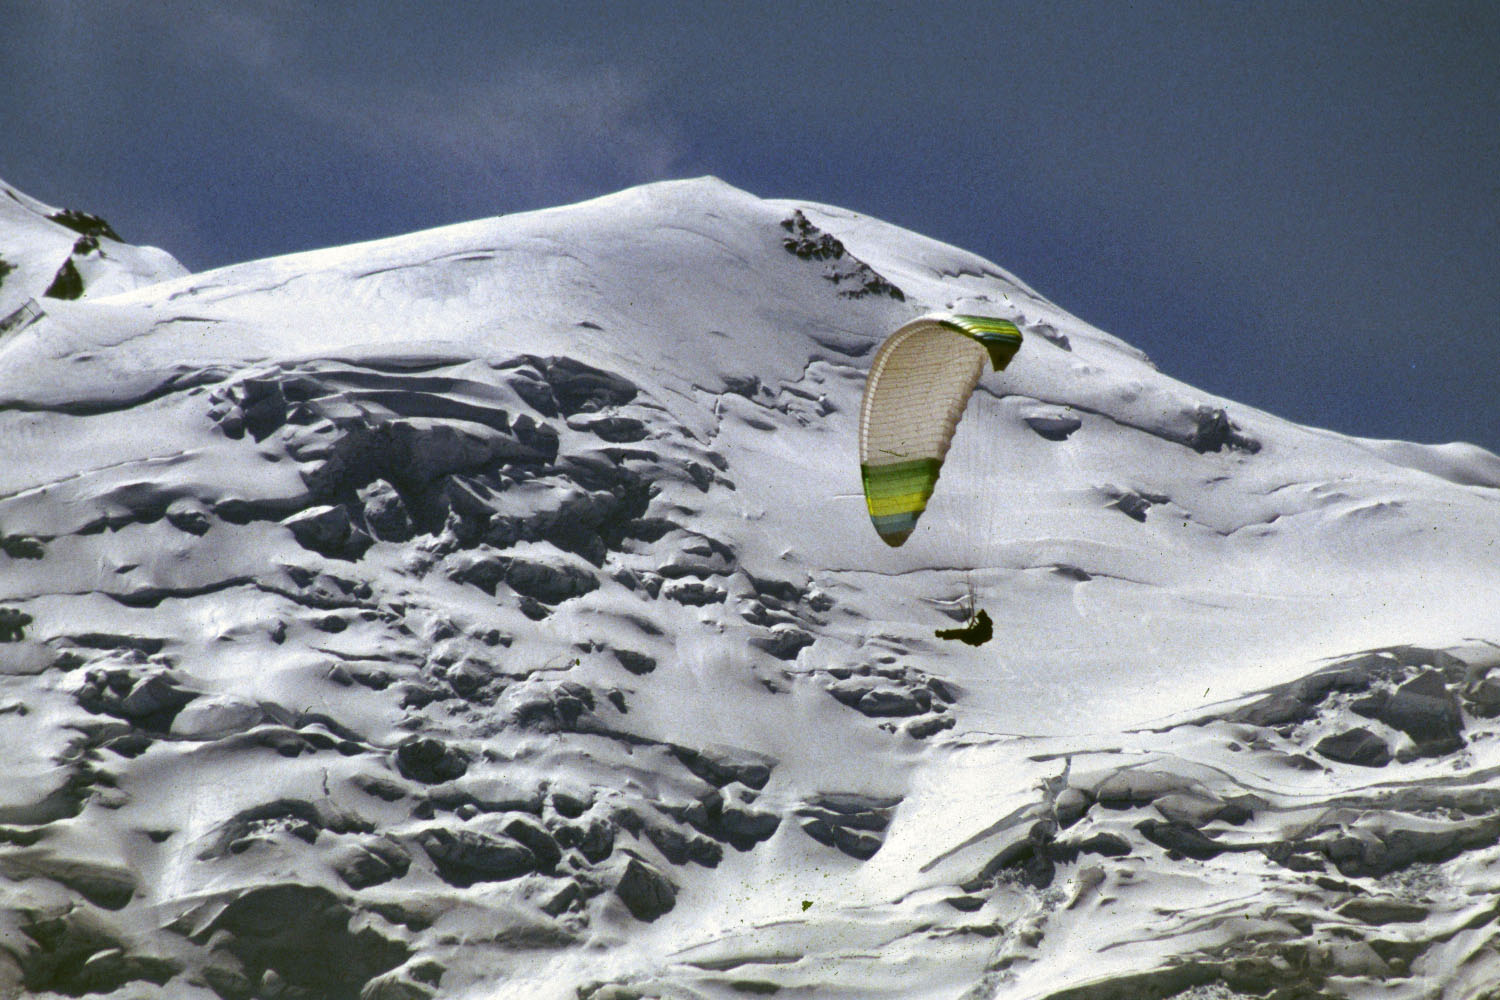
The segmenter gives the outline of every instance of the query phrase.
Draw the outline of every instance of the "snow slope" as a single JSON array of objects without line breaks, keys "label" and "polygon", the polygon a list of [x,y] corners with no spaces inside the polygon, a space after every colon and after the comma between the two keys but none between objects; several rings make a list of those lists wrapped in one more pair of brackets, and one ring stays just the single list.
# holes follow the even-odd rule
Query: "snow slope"
[{"label": "snow slope", "polygon": [[[725,996],[1093,998],[1301,988],[1338,996],[1468,996],[1500,975],[1492,934],[1500,820],[1495,716],[1500,703],[1500,458],[1471,446],[1364,441],[1296,425],[1176,382],[1130,346],[1075,319],[993,263],[833,206],[758,199],[710,178],[645,186],[583,204],[180,276],[165,264],[150,283],[43,305],[0,338],[0,606],[14,632],[0,648],[0,752],[12,776],[0,798],[0,991],[143,996]],[[882,546],[864,515],[853,441],[865,365],[883,336],[914,316],[943,308],[1008,317],[1027,338],[1010,369],[980,383],[923,523],[902,549]],[[12,210],[0,218],[0,257],[43,260],[38,224]],[[936,638],[975,603],[996,619],[996,638],[974,648]]]},{"label": "snow slope", "polygon": [[0,181],[0,228],[5,240],[0,262],[0,329],[9,329],[30,318],[31,310],[18,314],[28,302],[50,295],[77,298],[83,295],[107,295],[187,274],[186,270],[165,251],[123,243],[105,221],[87,213],[59,209],[43,204]]}]

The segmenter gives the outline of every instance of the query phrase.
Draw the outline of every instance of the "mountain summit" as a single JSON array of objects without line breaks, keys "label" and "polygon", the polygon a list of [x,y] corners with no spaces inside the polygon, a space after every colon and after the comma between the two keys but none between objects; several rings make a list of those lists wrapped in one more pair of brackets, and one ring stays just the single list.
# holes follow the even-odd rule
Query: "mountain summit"
[{"label": "mountain summit", "polygon": [[[711,178],[655,184],[570,206],[187,274],[164,254],[69,230],[56,211],[3,188],[0,365],[0,849],[0,995],[178,997],[848,997],[1067,997],[1302,994],[1465,995],[1500,976],[1486,873],[1500,860],[1500,742],[1500,458],[1475,447],[1362,440],[1300,426],[1187,386],[981,257],[828,205],[760,199]],[[886,334],[937,310],[1006,319],[1023,337],[1010,367],[980,381],[921,524],[899,550],[874,535],[862,496],[855,430],[867,368]],[[70,262],[93,256],[130,264],[78,274],[78,296],[47,295]]]},{"label": "mountain summit", "polygon": [[49,207],[0,181],[0,292],[0,331],[12,329],[32,313],[21,310],[29,298],[76,299],[85,294],[101,296],[185,275],[187,270],[163,250],[126,244],[106,221],[87,212]]}]

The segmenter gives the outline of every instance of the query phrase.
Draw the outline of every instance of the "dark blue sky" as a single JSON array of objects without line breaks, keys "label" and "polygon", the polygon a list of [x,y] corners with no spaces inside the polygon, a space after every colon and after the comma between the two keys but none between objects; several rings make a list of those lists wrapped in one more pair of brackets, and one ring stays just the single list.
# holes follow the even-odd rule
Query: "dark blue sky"
[{"label": "dark blue sky", "polygon": [[1302,422],[1368,436],[1500,444],[1500,2],[1146,2],[675,4],[176,2],[0,1],[0,176],[44,201],[101,213],[129,240],[164,246],[193,269],[577,200],[647,180],[712,173],[759,195],[828,201],[878,216],[991,257],[1076,314],[1146,350],[1168,374]]}]

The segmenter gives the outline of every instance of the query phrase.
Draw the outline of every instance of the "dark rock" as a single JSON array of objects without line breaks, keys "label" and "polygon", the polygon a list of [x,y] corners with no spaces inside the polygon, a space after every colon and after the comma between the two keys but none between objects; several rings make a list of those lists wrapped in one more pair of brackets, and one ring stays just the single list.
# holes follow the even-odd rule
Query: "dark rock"
[{"label": "dark rock", "polygon": [[57,856],[38,848],[0,853],[0,873],[11,879],[19,880],[31,877],[45,878],[65,886],[100,908],[113,911],[122,909],[133,899],[137,890],[136,879],[129,870],[99,862]]},{"label": "dark rock", "polygon": [[1354,895],[1362,895],[1366,890],[1355,884],[1326,876],[1320,875],[1313,879],[1314,884],[1328,891]]},{"label": "dark rock", "polygon": [[211,860],[244,851],[255,842],[289,835],[310,844],[315,843],[324,830],[336,833],[369,833],[372,828],[368,822],[339,810],[328,803],[315,803],[284,797],[237,812],[219,826],[210,842],[198,855],[199,860]]},{"label": "dark rock", "polygon": [[282,385],[273,377],[244,378],[230,391],[237,404],[244,426],[256,441],[261,441],[285,424],[288,402],[283,394]]},{"label": "dark rock", "polygon": [[848,298],[861,298],[873,294],[888,296],[899,301],[905,301],[905,294],[862,261],[848,253],[844,245],[835,237],[821,230],[799,210],[780,224],[790,234],[782,240],[785,250],[801,259],[811,261],[825,261],[831,264],[824,276],[828,281],[841,286],[838,295]]},{"label": "dark rock", "polygon": [[1314,852],[1316,846],[1294,842],[1278,841],[1261,846],[1261,850],[1267,859],[1292,871],[1308,873],[1320,873],[1326,870],[1326,858]]},{"label": "dark rock", "polygon": [[127,983],[145,980],[162,985],[180,970],[176,964],[162,959],[146,959],[128,954],[122,949],[111,949],[95,953],[86,959],[79,970],[79,980],[89,993],[102,992],[112,992]]},{"label": "dark rock", "polygon": [[210,512],[202,503],[190,498],[179,498],[167,506],[164,516],[171,525],[179,530],[192,535],[201,536],[207,533],[212,523]]},{"label": "dark rock", "polygon": [[838,260],[846,254],[844,246],[837,238],[819,229],[799,210],[794,210],[793,215],[781,222],[781,227],[791,234],[783,239],[783,247],[790,253],[804,260]]},{"label": "dark rock", "polygon": [[[521,439],[515,427],[505,428],[503,413],[455,407],[452,400],[433,401],[430,396],[427,402],[437,410],[449,410],[448,420],[417,417],[392,419],[381,423],[379,440],[382,453],[377,459],[377,468],[382,468],[409,489],[427,494],[443,476],[481,468],[495,462],[537,460],[541,457]],[[369,471],[359,467],[364,463],[350,463],[367,476]]]},{"label": "dark rock", "polygon": [[1226,800],[1221,808],[1213,819],[1236,826],[1242,825],[1254,817],[1256,808],[1264,805],[1263,801],[1257,800],[1254,796],[1243,795]]},{"label": "dark rock", "polygon": [[551,388],[561,410],[566,415],[595,411],[626,404],[635,398],[639,391],[636,385],[619,375],[584,364],[568,357],[543,358],[536,362]]},{"label": "dark rock", "polygon": [[466,660],[449,668],[444,675],[444,679],[458,696],[471,702],[482,700],[486,702],[492,700],[494,686],[503,686],[503,681],[497,681],[490,665]]},{"label": "dark rock", "polygon": [[1025,837],[1007,844],[985,864],[975,876],[961,886],[968,892],[976,892],[992,883],[996,876],[1006,874],[1036,888],[1046,888],[1055,879],[1057,862],[1070,863],[1077,858],[1078,850],[1072,845],[1060,845],[1055,842],[1057,826],[1050,821],[1040,821],[1033,824]]},{"label": "dark rock", "polygon": [[529,620],[539,622],[549,617],[553,611],[551,607],[529,596],[521,595],[517,603],[518,608]]},{"label": "dark rock", "polygon": [[1049,441],[1061,441],[1066,439],[1081,426],[1081,419],[1072,415],[1037,415],[1024,418],[1024,423],[1033,431]]},{"label": "dark rock", "polygon": [[1351,702],[1349,706],[1354,713],[1366,718],[1376,719],[1384,709],[1390,698],[1389,692],[1377,692],[1369,696]]},{"label": "dark rock", "polygon": [[646,922],[651,922],[674,908],[676,892],[674,885],[661,872],[633,855],[627,862],[623,872],[615,888],[615,892],[636,919]]},{"label": "dark rock", "polygon": [[922,714],[931,708],[931,694],[924,689],[908,690],[891,686],[889,682],[879,677],[854,677],[829,686],[828,691],[837,700],[869,717],[903,717]]},{"label": "dark rock", "polygon": [[887,296],[898,301],[905,301],[905,295],[903,291],[863,262],[859,262],[852,272],[842,273],[838,272],[827,276],[831,281],[838,283],[852,280],[856,287],[840,289],[838,295],[848,298],[862,298],[868,295],[878,295]]},{"label": "dark rock", "polygon": [[407,946],[366,926],[354,931],[356,912],[326,888],[293,884],[256,887],[234,898],[194,940],[204,942],[213,937],[216,946],[236,956],[250,981],[264,981],[273,973],[290,995],[293,988],[304,991],[302,995],[335,1000],[356,1000],[367,981],[405,962],[411,956]]},{"label": "dark rock", "polygon": [[1407,734],[1424,754],[1447,752],[1462,746],[1463,718],[1456,699],[1446,684],[1442,673],[1437,670],[1426,670],[1401,686],[1374,711],[1373,717]]},{"label": "dark rock", "polygon": [[1273,727],[1301,722],[1316,716],[1316,706],[1305,701],[1289,690],[1275,692],[1229,715],[1230,721],[1262,727]]},{"label": "dark rock", "polygon": [[861,793],[824,793],[808,800],[807,807],[839,814],[847,825],[859,825],[867,829],[883,830],[888,824],[894,810],[901,800],[897,797],[868,795]]},{"label": "dark rock", "polygon": [[1465,852],[1492,847],[1500,838],[1500,817],[1487,816],[1473,821],[1454,823],[1446,828],[1426,830],[1399,828],[1385,832],[1376,849],[1363,850],[1351,863],[1329,855],[1346,875],[1367,874],[1379,876],[1420,863],[1441,864]]},{"label": "dark rock", "polygon": [[398,969],[370,979],[361,991],[360,1000],[430,1000],[436,995],[435,984],[430,985],[419,982],[402,973],[406,970]]},{"label": "dark rock", "polygon": [[1064,828],[1071,826],[1085,815],[1094,802],[1093,796],[1083,790],[1073,787],[1068,787],[1059,792],[1053,804],[1053,811],[1059,825]]},{"label": "dark rock", "polygon": [[1372,925],[1418,922],[1427,918],[1429,911],[1426,906],[1390,898],[1376,897],[1357,897],[1339,906],[1337,911],[1340,915]]},{"label": "dark rock", "polygon": [[71,257],[65,260],[54,276],[53,280],[43,294],[44,296],[67,300],[79,299],[85,290],[83,280]]},{"label": "dark rock", "polygon": [[99,632],[87,632],[70,635],[66,637],[71,644],[80,648],[104,650],[128,650],[147,656],[151,656],[161,652],[165,647],[165,640],[155,637]]},{"label": "dark rock", "polygon": [[925,739],[941,731],[952,728],[956,725],[956,721],[951,714],[942,713],[928,715],[912,720],[903,727],[905,732],[913,739]]},{"label": "dark rock", "polygon": [[529,415],[522,413],[517,416],[511,428],[517,442],[523,450],[517,455],[513,457],[520,461],[528,461],[546,465],[553,463],[557,460],[559,449],[559,436],[555,428],[548,424],[535,422]]},{"label": "dark rock", "polygon": [[468,761],[463,753],[434,737],[412,736],[402,742],[395,751],[395,760],[398,771],[410,779],[427,784],[435,784],[455,779],[465,774],[468,768]]},{"label": "dark rock", "polygon": [[813,644],[815,640],[813,636],[803,629],[789,625],[780,625],[772,629],[770,636],[755,636],[750,639],[751,645],[766,652],[779,659],[789,661],[795,660],[803,648]]},{"label": "dark rock", "polygon": [[577,730],[586,717],[592,722],[590,714],[597,705],[593,692],[583,685],[569,681],[557,682],[533,681],[526,684],[513,687],[506,692],[504,704],[513,723],[521,727],[544,732],[565,732]]},{"label": "dark rock", "polygon": [[350,540],[352,526],[347,512],[343,507],[326,505],[308,508],[280,522],[290,530],[300,545],[310,550],[326,556],[332,556],[342,552]]},{"label": "dark rock", "polygon": [[36,560],[44,558],[46,549],[44,543],[39,539],[22,535],[0,535],[0,550],[10,558]]},{"label": "dark rock", "polygon": [[1225,847],[1185,824],[1147,819],[1137,824],[1136,829],[1146,838],[1169,852],[1200,860],[1208,860],[1225,851]]},{"label": "dark rock", "polygon": [[449,558],[447,571],[448,577],[456,582],[475,586],[493,595],[504,581],[511,560],[485,547],[476,550],[461,552]]},{"label": "dark rock", "polygon": [[715,867],[722,859],[722,850],[717,843],[695,835],[690,835],[675,827],[652,820],[639,821],[639,833],[645,836],[672,865],[682,865],[692,860],[707,867]]},{"label": "dark rock", "polygon": [[10,607],[0,607],[0,642],[19,642],[25,639],[25,628],[33,622],[32,616],[16,608]]},{"label": "dark rock", "polygon": [[581,889],[576,881],[568,880],[558,887],[550,891],[548,895],[543,898],[539,906],[542,911],[553,917],[559,916],[575,903],[583,898]]},{"label": "dark rock", "polygon": [[398,783],[379,775],[357,774],[350,779],[350,783],[367,794],[386,802],[395,802],[405,798],[407,794],[404,788]]},{"label": "dark rock", "polygon": [[1391,761],[1390,749],[1384,740],[1368,729],[1357,727],[1323,739],[1313,748],[1320,754],[1338,762],[1367,767],[1383,767]]},{"label": "dark rock", "polygon": [[[630,525],[649,503],[649,489],[646,483],[627,470],[616,469],[606,474],[592,468],[575,478],[600,482],[600,488],[584,489],[569,477],[560,477],[552,490],[527,514],[492,518],[486,536],[492,543],[503,548],[519,540],[546,541],[565,551],[579,555],[595,566],[601,565],[609,552],[618,548],[630,532]],[[575,474],[583,472],[575,467]]]},{"label": "dark rock", "polygon": [[1494,718],[1500,715],[1500,677],[1487,677],[1474,687],[1469,696],[1469,703],[1474,713],[1482,718]]},{"label": "dark rock", "polygon": [[694,774],[716,787],[721,788],[736,781],[758,791],[765,787],[777,762],[774,758],[752,751],[718,745],[713,745],[697,750],[674,745],[669,748],[673,756]]},{"label": "dark rock", "polygon": [[500,779],[471,779],[465,781],[431,788],[428,792],[428,799],[435,807],[455,812],[466,805],[485,813],[522,812],[540,816],[543,806],[542,789],[532,785]]},{"label": "dark rock", "polygon": [[463,545],[470,546],[474,544],[492,514],[493,491],[479,481],[457,474],[442,476],[431,488],[429,498],[442,510],[446,512],[448,522]]},{"label": "dark rock", "polygon": [[106,220],[94,214],[76,209],[64,208],[48,215],[48,219],[86,237],[94,237],[96,247],[98,238],[105,238],[119,242],[125,242]]},{"label": "dark rock", "polygon": [[133,759],[139,756],[152,746],[155,741],[152,736],[145,732],[134,731],[106,741],[100,747],[128,759]]},{"label": "dark rock", "polygon": [[151,731],[164,733],[170,730],[173,719],[189,703],[199,696],[197,692],[182,689],[162,674],[153,674],[139,680],[125,697],[118,702],[117,714]]},{"label": "dark rock", "polygon": [[1037,889],[1047,889],[1056,878],[1057,861],[1046,851],[1034,851],[1030,857],[1026,858],[1020,866],[1017,873],[1023,883]]},{"label": "dark rock", "polygon": [[1179,822],[1195,828],[1199,828],[1222,817],[1227,809],[1226,803],[1205,793],[1175,792],[1158,797],[1153,803],[1153,807],[1168,821]]},{"label": "dark rock", "polygon": [[739,375],[730,374],[721,376],[725,392],[739,395],[747,399],[753,400],[762,392],[762,384],[760,378],[754,375]]},{"label": "dark rock", "polygon": [[615,649],[613,652],[617,660],[627,671],[638,676],[647,674],[656,669],[657,663],[655,659],[645,654],[627,650]]},{"label": "dark rock", "polygon": [[23,912],[16,943],[18,950],[27,940],[32,945],[16,954],[27,996],[55,992],[72,996],[114,992],[131,982],[143,981],[163,985],[181,970],[176,963],[159,958],[126,954],[122,942],[115,939],[87,910],[76,910],[60,916],[45,916]]},{"label": "dark rock", "polygon": [[751,809],[737,798],[727,798],[716,790],[687,805],[661,805],[661,810],[718,841],[723,841],[736,850],[749,850],[772,835],[781,824],[781,817],[776,814]]},{"label": "dark rock", "polygon": [[867,692],[861,697],[856,707],[863,714],[870,717],[902,717],[921,714],[931,703],[923,704],[927,699],[919,697],[927,692],[914,692],[882,688],[878,688]]},{"label": "dark rock", "polygon": [[514,591],[546,604],[554,604],[589,593],[599,586],[597,579],[589,572],[574,566],[513,558],[507,561],[504,580]]},{"label": "dark rock", "polygon": [[1317,705],[1334,692],[1355,693],[1367,690],[1377,681],[1384,677],[1391,667],[1391,661],[1381,657],[1362,656],[1349,660],[1345,660],[1301,678],[1291,684],[1290,689],[1298,698],[1310,704]]},{"label": "dark rock", "polygon": [[838,825],[823,818],[805,819],[800,825],[803,831],[811,838],[859,860],[867,860],[875,855],[883,844],[883,838],[842,825]]},{"label": "dark rock", "polygon": [[1077,849],[1083,853],[1090,853],[1110,857],[1125,856],[1131,854],[1131,847],[1129,841],[1118,835],[1106,832],[1100,832],[1077,843]]},{"label": "dark rock", "polygon": [[944,900],[951,907],[962,912],[971,913],[982,909],[986,901],[982,896],[962,895],[960,896],[950,897]]},{"label": "dark rock", "polygon": [[1389,870],[1385,863],[1385,846],[1378,841],[1371,841],[1356,836],[1336,835],[1322,844],[1323,854],[1338,867],[1340,871],[1348,877],[1355,877],[1367,874],[1383,874]]},{"label": "dark rock", "polygon": [[665,585],[661,591],[661,596],[687,606],[700,607],[724,602],[728,594],[721,588],[700,580],[674,580]]},{"label": "dark rock", "polygon": [[1111,492],[1109,501],[1106,506],[1120,511],[1136,521],[1145,522],[1152,501],[1141,495],[1133,492]]},{"label": "dark rock", "polygon": [[376,540],[389,542],[404,542],[413,537],[415,530],[404,500],[392,485],[384,480],[377,479],[359,491],[358,495],[363,508],[365,527]]},{"label": "dark rock", "polygon": [[591,434],[605,441],[613,443],[625,443],[639,441],[647,437],[649,430],[644,422],[636,418],[616,415],[589,415],[571,417],[566,421],[569,428]]},{"label": "dark rock", "polygon": [[1161,796],[1190,789],[1191,783],[1188,779],[1162,771],[1153,771],[1136,768],[1127,768],[1116,772],[1105,779],[1093,792],[1098,804],[1107,808],[1122,809],[1148,804]]},{"label": "dark rock", "polygon": [[505,367],[515,367],[515,373],[508,381],[509,385],[523,401],[539,413],[547,417],[555,417],[559,415],[558,403],[552,388],[535,368],[526,363],[526,359],[518,359]]},{"label": "dark rock", "polygon": [[1325,770],[1324,766],[1304,754],[1288,754],[1277,751],[1266,752],[1263,758],[1268,764],[1305,772],[1313,772]]},{"label": "dark rock", "polygon": [[656,568],[661,576],[671,579],[694,577],[701,579],[724,576],[732,572],[737,564],[733,549],[720,540],[694,532],[679,529],[673,544],[674,551]]},{"label": "dark rock", "polygon": [[589,862],[597,864],[608,858],[614,849],[615,841],[615,829],[605,821],[596,819],[587,824],[582,830],[576,845],[577,850]]},{"label": "dark rock", "polygon": [[560,815],[567,818],[577,818],[592,807],[594,801],[592,793],[586,791],[582,792],[554,788],[551,793],[550,798],[554,810]]},{"label": "dark rock", "polygon": [[538,869],[551,872],[562,860],[562,852],[556,840],[537,820],[522,815],[509,820],[502,828],[505,834],[528,849],[535,856]]},{"label": "dark rock", "polygon": [[393,842],[381,838],[361,844],[352,845],[336,855],[332,862],[335,870],[346,884],[355,889],[362,889],[385,883],[405,876],[410,867],[410,859],[405,850]]},{"label": "dark rock", "polygon": [[883,844],[883,834],[900,799],[852,793],[827,793],[811,799],[794,810],[801,819],[801,829],[814,839],[861,860],[871,858]]},{"label": "dark rock", "polygon": [[717,818],[717,826],[725,840],[738,850],[746,852],[759,843],[771,837],[779,827],[782,818],[776,814],[751,809],[735,803],[725,804]]},{"label": "dark rock", "polygon": [[1261,446],[1259,442],[1243,434],[1238,427],[1231,422],[1223,408],[1200,406],[1194,413],[1195,427],[1187,444],[1199,453],[1217,452],[1227,448],[1253,454],[1258,452]]},{"label": "dark rock", "polygon": [[418,834],[416,840],[432,861],[440,878],[454,887],[465,888],[476,883],[508,880],[537,870],[537,858],[531,850],[512,839],[466,830],[452,831],[438,826]]}]

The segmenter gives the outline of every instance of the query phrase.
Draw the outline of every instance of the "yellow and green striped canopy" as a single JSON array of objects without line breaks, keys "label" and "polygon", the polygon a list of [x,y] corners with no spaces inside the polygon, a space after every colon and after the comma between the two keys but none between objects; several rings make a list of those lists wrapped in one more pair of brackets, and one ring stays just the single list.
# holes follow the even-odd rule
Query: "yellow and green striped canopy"
[{"label": "yellow and green striped canopy", "polygon": [[859,435],[861,473],[868,509],[876,531],[887,544],[899,547],[911,534],[933,491],[955,429],[987,360],[997,372],[1004,369],[1021,345],[1021,333],[1014,323],[1003,319],[946,313],[923,316],[902,326],[884,342],[871,365],[861,409]]}]

